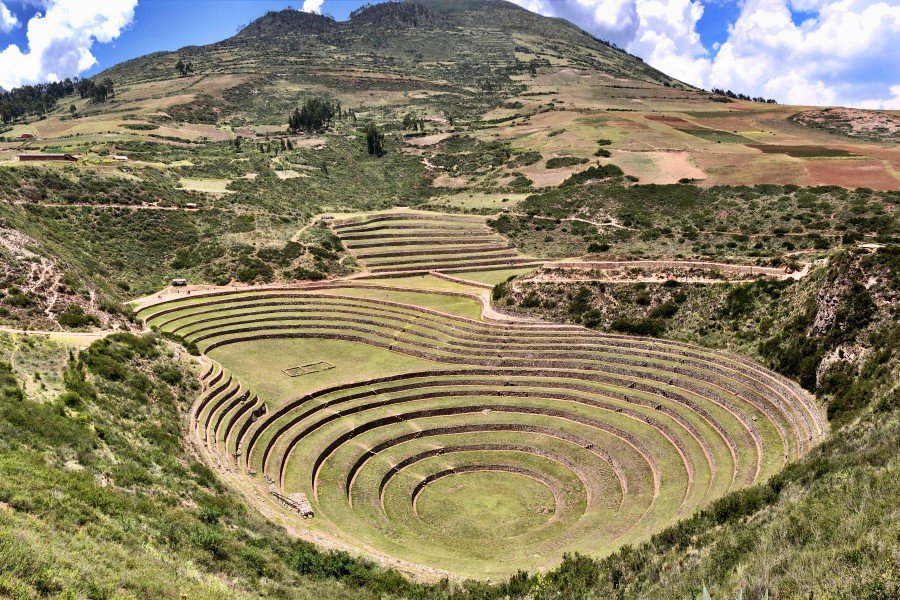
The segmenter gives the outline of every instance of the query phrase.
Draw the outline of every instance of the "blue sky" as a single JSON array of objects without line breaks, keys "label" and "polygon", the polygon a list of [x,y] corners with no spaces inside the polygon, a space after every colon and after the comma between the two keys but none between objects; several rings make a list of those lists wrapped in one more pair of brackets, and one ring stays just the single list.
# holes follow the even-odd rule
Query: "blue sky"
[{"label": "blue sky", "polygon": [[[624,48],[671,75],[703,88],[720,87],[797,104],[840,104],[872,108],[900,108],[900,6],[900,0],[512,0],[540,14],[564,17],[585,29]],[[233,35],[238,28],[268,11],[291,7],[325,13],[344,20],[363,0],[0,0],[0,86],[5,87],[75,75],[89,76],[123,60],[160,50],[174,50],[186,45],[211,43]]]}]

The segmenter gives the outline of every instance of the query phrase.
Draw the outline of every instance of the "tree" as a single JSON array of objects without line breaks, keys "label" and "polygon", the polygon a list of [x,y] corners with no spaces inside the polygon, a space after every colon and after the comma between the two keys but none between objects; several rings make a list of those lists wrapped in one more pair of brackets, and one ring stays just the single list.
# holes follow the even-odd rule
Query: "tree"
[{"label": "tree", "polygon": [[93,91],[94,85],[93,81],[89,79],[81,79],[76,85],[76,89],[79,95],[82,99],[93,96]]},{"label": "tree", "polygon": [[302,130],[307,132],[320,131],[330,127],[335,116],[340,109],[339,103],[333,103],[324,99],[318,98],[313,98],[305,101],[302,107],[294,109],[289,118],[288,125],[290,130],[295,133]]},{"label": "tree", "polygon": [[368,153],[371,155],[379,157],[385,155],[384,144],[384,133],[380,131],[376,124],[371,121],[367,123],[365,130]]},{"label": "tree", "polygon": [[180,77],[185,77],[187,73],[185,64],[180,57],[175,67],[176,71]]},{"label": "tree", "polygon": [[115,94],[114,83],[111,78],[107,77],[100,84],[105,88],[108,98],[114,98]]},{"label": "tree", "polygon": [[[98,85],[89,80],[81,80],[79,84],[85,92],[85,96],[89,95],[95,102],[105,102],[107,99],[115,97],[114,82],[108,77],[102,80]],[[87,82],[86,84],[82,86],[83,82]],[[81,88],[78,93],[82,93]]]},{"label": "tree", "polygon": [[238,137],[235,137],[233,142],[235,151],[238,152],[242,152],[242,137],[240,136],[236,136]]},{"label": "tree", "polygon": [[76,117],[77,109],[75,105],[73,103],[71,106],[70,104],[69,111],[70,113],[73,118]]},{"label": "tree", "polygon": [[186,74],[192,74],[194,73],[194,69],[192,63],[193,62],[188,62],[185,67]]}]

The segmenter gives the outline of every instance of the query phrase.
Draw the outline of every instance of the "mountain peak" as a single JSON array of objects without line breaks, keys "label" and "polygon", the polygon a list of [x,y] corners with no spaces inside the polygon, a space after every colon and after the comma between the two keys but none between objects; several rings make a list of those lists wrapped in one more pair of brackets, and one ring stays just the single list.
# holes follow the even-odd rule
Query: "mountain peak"
[{"label": "mountain peak", "polygon": [[279,36],[291,33],[304,34],[313,34],[323,32],[336,25],[336,21],[331,17],[289,8],[279,11],[270,11],[243,27],[235,37],[236,39],[275,36]]},{"label": "mountain peak", "polygon": [[388,2],[373,4],[366,4],[350,13],[350,23],[355,26],[365,24],[370,24],[381,28],[405,27],[432,27],[438,24],[441,20],[436,13],[420,2],[415,0],[403,2]]}]

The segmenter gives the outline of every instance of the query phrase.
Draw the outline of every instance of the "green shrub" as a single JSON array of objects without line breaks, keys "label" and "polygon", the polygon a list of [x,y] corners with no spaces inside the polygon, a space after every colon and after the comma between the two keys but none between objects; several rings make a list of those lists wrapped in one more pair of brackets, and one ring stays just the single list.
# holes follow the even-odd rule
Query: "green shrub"
[{"label": "green shrub", "polygon": [[620,168],[611,164],[590,167],[584,171],[574,174],[564,181],[560,186],[570,186],[584,183],[594,180],[601,180],[620,177],[624,174]]},{"label": "green shrub", "polygon": [[[182,345],[189,354],[195,356],[199,356],[200,352],[196,343],[172,332],[165,331],[160,334],[165,338]],[[172,383],[172,382],[164,378],[168,383]]]},{"label": "green shrub", "polygon": [[667,301],[653,308],[648,315],[651,319],[665,319],[670,318],[676,314],[679,309],[679,305],[672,301]]},{"label": "green shrub", "polygon": [[661,320],[650,318],[646,318],[634,319],[626,317],[621,317],[612,321],[610,326],[613,331],[637,335],[650,336],[657,336],[661,335],[665,328]]},{"label": "green shrub", "polygon": [[524,297],[520,304],[524,308],[534,308],[540,306],[541,303],[540,298],[536,293],[532,292]]},{"label": "green shrub", "polygon": [[576,318],[579,318],[591,308],[590,304],[591,292],[588,288],[583,286],[578,289],[569,302],[568,307],[569,314]]},{"label": "green shrub", "polygon": [[298,267],[291,272],[291,278],[298,280],[323,280],[326,276],[320,271],[308,269],[304,267]]},{"label": "green shrub", "polygon": [[96,327],[100,326],[100,321],[95,315],[86,314],[81,306],[76,304],[71,304],[63,312],[58,315],[57,320],[63,327],[78,328],[92,326]]},{"label": "green shrub", "polygon": [[588,159],[580,157],[553,157],[548,160],[546,164],[546,168],[551,169],[555,169],[579,165],[587,163]]}]

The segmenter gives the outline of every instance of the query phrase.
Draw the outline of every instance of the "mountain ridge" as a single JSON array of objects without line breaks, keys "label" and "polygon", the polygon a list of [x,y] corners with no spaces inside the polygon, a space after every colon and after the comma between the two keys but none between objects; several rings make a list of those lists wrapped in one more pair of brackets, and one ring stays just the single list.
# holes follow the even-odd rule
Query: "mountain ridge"
[{"label": "mountain ridge", "polygon": [[[450,34],[467,33],[467,43],[479,36],[511,38],[515,35],[543,35],[557,44],[582,47],[586,54],[580,58],[587,65],[607,70],[611,75],[626,76],[639,80],[696,89],[651,67],[638,58],[595,37],[566,20],[538,15],[505,0],[472,0],[457,3],[444,0],[409,0],[364,6],[346,21],[337,21],[329,17],[290,9],[271,11],[249,23],[233,36],[207,45],[190,45],[177,50],[149,54],[119,63],[98,74],[99,78],[110,76],[117,81],[134,82],[171,76],[171,66],[154,63],[152,59],[191,60],[200,73],[220,72],[207,64],[207,55],[224,49],[267,50],[254,48],[254,43],[278,41],[286,44],[285,56],[294,51],[304,54],[340,49],[356,51],[382,52],[389,56],[421,62],[431,59],[444,61],[463,58],[460,41],[447,38]],[[481,59],[487,61],[515,63],[515,44],[504,52],[482,52]],[[424,30],[432,36],[440,35],[443,43],[431,45],[419,36]],[[267,56],[272,67],[289,63]],[[382,31],[387,31],[397,39],[381,39]],[[407,47],[411,42],[420,42],[421,49]],[[372,36],[371,28],[381,28],[366,42],[365,36]],[[504,28],[511,29],[512,33],[498,31]]]}]

